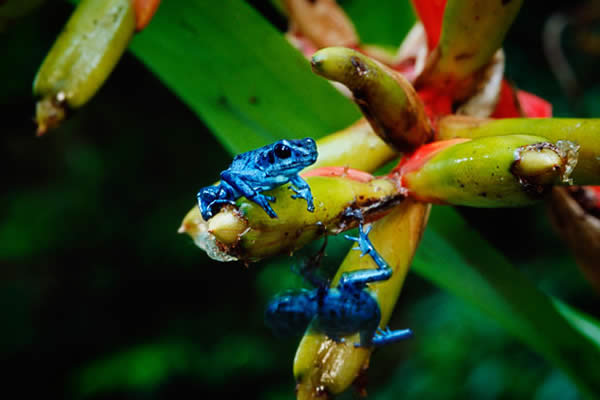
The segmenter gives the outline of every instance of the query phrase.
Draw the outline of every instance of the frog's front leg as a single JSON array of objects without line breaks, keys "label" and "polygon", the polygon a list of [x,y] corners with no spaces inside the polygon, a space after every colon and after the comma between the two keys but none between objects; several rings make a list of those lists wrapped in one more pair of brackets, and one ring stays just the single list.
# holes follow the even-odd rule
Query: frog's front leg
[{"label": "frog's front leg", "polygon": [[203,219],[207,221],[220,211],[221,208],[226,204],[235,204],[235,194],[232,188],[225,182],[222,182],[215,186],[208,186],[201,189],[197,194],[198,205],[200,209]]},{"label": "frog's front leg", "polygon": [[290,179],[291,186],[289,187],[297,194],[290,196],[295,199],[300,198],[306,199],[307,204],[307,211],[314,212],[314,207],[312,194],[309,186],[307,182],[303,180],[300,176],[296,174],[295,176]]},{"label": "frog's front leg", "polygon": [[228,170],[221,172],[221,179],[229,184],[239,193],[257,204],[272,218],[277,218],[277,215],[271,207],[268,201],[275,202],[275,198],[271,196],[263,195],[254,189],[236,174],[232,173]]}]

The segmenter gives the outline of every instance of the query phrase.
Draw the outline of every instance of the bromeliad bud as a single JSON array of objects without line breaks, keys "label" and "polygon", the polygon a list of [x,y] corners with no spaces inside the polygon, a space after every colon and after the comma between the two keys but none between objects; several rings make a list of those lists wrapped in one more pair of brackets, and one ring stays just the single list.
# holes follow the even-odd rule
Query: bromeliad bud
[{"label": "bromeliad bud", "polygon": [[328,79],[342,83],[352,92],[355,101],[377,134],[386,142],[399,151],[408,152],[414,151],[418,147],[432,138],[433,132],[423,106],[412,86],[402,75],[388,68],[376,61],[356,51],[347,48],[337,47],[331,47],[319,51],[314,54],[311,61],[312,67],[314,72]]},{"label": "bromeliad bud", "polygon": [[136,21],[132,0],[84,0],[79,4],[46,57],[36,76],[33,87],[34,95],[41,98],[36,110],[36,119],[38,126],[38,136],[58,125],[65,116],[67,109],[74,109],[82,106],[94,95],[108,76],[122,55],[135,31]]},{"label": "bromeliad bud", "polygon": [[304,171],[309,171],[313,169],[329,166],[336,166],[347,167],[368,172],[372,172],[398,156],[396,152],[376,135],[368,122],[364,119],[361,119],[352,125],[342,130],[317,140],[317,147],[319,155],[316,163],[306,168]]},{"label": "bromeliad bud", "polygon": [[33,86],[34,95],[40,98],[36,106],[36,117],[38,136],[58,126],[66,117],[68,110],[80,108],[95,94],[109,75],[126,49],[134,33],[143,29],[149,23],[161,0],[83,0],[79,4],[46,57],[36,76]]},{"label": "bromeliad bud", "polygon": [[196,235],[195,242],[212,257],[224,261],[235,259],[254,261],[277,254],[294,251],[320,236],[327,234],[336,234],[356,226],[358,222],[355,215],[356,210],[361,211],[366,222],[379,218],[404,199],[394,180],[387,178],[364,180],[364,173],[360,172],[361,179],[356,179],[354,174],[350,171],[344,176],[331,177],[330,168],[323,173],[329,177],[315,175],[319,171],[314,171],[305,179],[310,187],[314,201],[314,212],[308,211],[304,199],[292,199],[290,190],[285,185],[263,193],[278,199],[271,205],[279,218],[271,218],[263,208],[243,197],[238,199],[235,206],[228,205],[208,221],[198,220],[199,213],[191,211],[184,221],[181,230],[193,229]]},{"label": "bromeliad bud", "polygon": [[[309,328],[298,348],[294,362],[294,372],[297,382],[297,398],[305,400],[312,399],[327,399],[346,390],[367,367],[373,348],[355,347],[353,343],[361,341],[358,334],[347,337],[344,342],[335,342],[322,333],[314,332]],[[382,219],[373,224],[373,228],[369,236],[374,246],[393,271],[389,279],[370,286],[370,291],[378,303],[381,311],[380,327],[384,328],[388,322],[401,290],[413,256],[425,227],[430,207],[431,206],[407,199]],[[336,286],[342,274],[352,271],[377,267],[371,257],[361,257],[360,252],[351,250],[344,260],[332,282],[332,287]]]},{"label": "bromeliad bud", "polygon": [[473,138],[490,137],[510,134],[531,135],[545,137],[547,142],[557,143],[562,140],[575,143],[578,147],[577,163],[574,167],[570,176],[575,184],[582,185],[600,185],[600,119],[540,118],[514,118],[493,120],[464,117],[448,116],[439,121],[438,139],[443,140],[458,138]]},{"label": "bromeliad bud", "polygon": [[473,140],[459,139],[437,142],[424,146],[413,155],[401,163],[394,173],[399,175],[403,186],[408,190],[410,195],[422,200],[436,203],[482,207],[517,207],[538,202],[551,185],[569,182],[569,178],[577,159],[577,146],[565,141],[556,145],[549,143],[542,137],[519,135],[508,135]]}]

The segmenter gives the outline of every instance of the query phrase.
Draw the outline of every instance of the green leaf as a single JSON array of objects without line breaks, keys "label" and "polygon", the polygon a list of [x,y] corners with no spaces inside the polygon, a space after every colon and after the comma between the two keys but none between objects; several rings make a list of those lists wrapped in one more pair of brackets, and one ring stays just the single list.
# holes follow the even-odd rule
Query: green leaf
[{"label": "green leaf", "polygon": [[[284,41],[283,37],[242,1],[227,1],[217,7],[208,1],[164,2],[150,28],[134,40],[133,51],[208,124],[221,142],[233,153],[244,151],[273,141],[282,137],[321,136],[344,126],[358,116],[354,107],[331,89],[327,83],[311,75],[307,62]],[[452,208],[437,208],[433,213],[421,247],[414,261],[415,271],[484,312],[511,333],[565,371],[585,394],[591,397],[600,394],[600,365],[599,324],[589,317],[573,310],[543,293],[482,238]],[[395,27],[399,30],[409,27]]]},{"label": "green leaf", "polygon": [[512,266],[450,207],[435,207],[422,242],[413,262],[413,268],[419,274],[478,308],[501,324],[507,330],[561,369],[574,380],[582,392],[593,398],[600,393],[600,370],[596,367],[600,362],[600,325],[590,317],[573,311],[565,305],[542,293],[521,273]]},{"label": "green leaf", "polygon": [[413,9],[409,1],[398,1],[374,2],[371,0],[351,0],[340,3],[354,24],[362,43],[388,46],[397,49],[416,20]]},{"label": "green leaf", "polygon": [[281,33],[276,30],[245,2],[234,0],[222,2],[217,6],[212,2],[197,0],[163,2],[149,27],[133,39],[131,50],[193,110],[204,120],[229,151],[234,154],[255,148],[281,137],[292,138],[317,137],[342,128],[360,116],[357,109],[324,80],[312,74],[308,61],[296,50],[289,45]]}]

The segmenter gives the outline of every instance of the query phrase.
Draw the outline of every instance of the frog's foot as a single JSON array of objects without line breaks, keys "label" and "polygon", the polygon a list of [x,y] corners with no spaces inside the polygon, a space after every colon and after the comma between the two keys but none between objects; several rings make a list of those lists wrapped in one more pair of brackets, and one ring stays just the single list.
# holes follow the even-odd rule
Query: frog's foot
[{"label": "frog's foot", "polygon": [[357,247],[353,248],[353,250],[361,250],[361,257],[365,255],[370,254],[376,253],[374,248],[368,236],[372,228],[371,224],[365,231],[362,222],[359,226],[359,237],[353,237],[345,234],[345,238],[349,240],[354,241],[358,243]]},{"label": "frog's foot", "polygon": [[272,208],[269,203],[269,201],[271,202],[275,202],[276,198],[272,196],[260,194],[256,194],[256,195],[248,199],[258,204],[271,218],[277,218],[277,215]]},{"label": "frog's foot", "polygon": [[297,194],[291,196],[292,199],[296,199],[301,198],[306,200],[307,204],[307,210],[311,212],[314,212],[314,205],[313,201],[312,194],[309,187],[303,188],[298,188],[293,185],[290,185],[289,188]]},{"label": "frog's foot", "polygon": [[413,337],[413,333],[411,329],[396,330],[392,331],[388,326],[384,329],[378,328],[376,332],[370,340],[365,340],[361,340],[361,343],[354,343],[354,347],[372,347],[370,346],[380,347],[385,345],[394,343]]},{"label": "frog's foot", "polygon": [[227,204],[235,205],[235,202],[231,200],[219,199],[211,202],[207,204],[200,202],[199,205],[202,217],[206,222],[215,215]]},{"label": "frog's foot", "polygon": [[384,329],[378,329],[371,341],[373,345],[377,347],[382,346],[393,343],[413,337],[413,333],[411,329],[407,329],[397,330],[392,331],[388,326]]}]

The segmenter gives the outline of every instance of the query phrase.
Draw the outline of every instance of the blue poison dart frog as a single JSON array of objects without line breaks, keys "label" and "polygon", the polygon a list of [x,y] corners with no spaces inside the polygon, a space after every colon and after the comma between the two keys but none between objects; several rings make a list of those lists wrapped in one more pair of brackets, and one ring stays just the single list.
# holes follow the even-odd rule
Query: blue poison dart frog
[{"label": "blue poison dart frog", "polygon": [[204,220],[208,220],[217,213],[226,204],[235,204],[235,200],[243,196],[261,206],[271,218],[278,218],[268,202],[276,202],[274,197],[262,194],[263,191],[270,190],[287,183],[291,184],[290,188],[296,193],[292,198],[304,198],[307,203],[307,208],[310,212],[314,211],[313,200],[309,185],[297,174],[303,169],[316,161],[318,154],[315,141],[311,138],[306,138],[299,140],[281,140],[269,145],[237,155],[229,167],[220,174],[221,180],[219,184],[202,188],[197,195],[199,207]]},{"label": "blue poison dart frog", "polygon": [[368,237],[369,229],[365,232],[361,223],[359,238],[346,236],[347,239],[359,242],[355,250],[360,250],[363,256],[368,254],[377,265],[377,269],[358,270],[343,274],[335,288],[329,288],[327,283],[304,268],[301,272],[317,289],[311,290],[303,289],[299,291],[285,292],[277,296],[268,304],[265,314],[265,321],[278,336],[302,334],[312,321],[311,329],[325,334],[334,341],[343,342],[343,336],[360,333],[360,342],[353,344],[357,347],[380,346],[412,337],[413,332],[409,329],[391,331],[389,328],[379,329],[381,314],[379,306],[372,294],[368,291],[367,284],[389,280],[392,274],[392,270],[374,248]]}]

